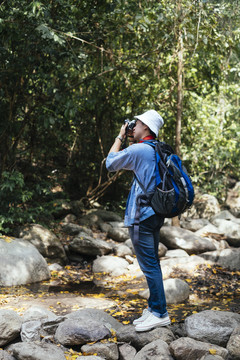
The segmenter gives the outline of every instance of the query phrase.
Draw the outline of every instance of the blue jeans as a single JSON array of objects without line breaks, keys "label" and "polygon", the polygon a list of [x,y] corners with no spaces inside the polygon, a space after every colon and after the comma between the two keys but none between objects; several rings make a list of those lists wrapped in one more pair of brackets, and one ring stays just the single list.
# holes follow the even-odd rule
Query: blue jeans
[{"label": "blue jeans", "polygon": [[133,226],[129,227],[129,232],[135,251],[139,265],[146,278],[148,285],[150,293],[148,301],[148,309],[155,315],[159,317],[163,317],[168,315],[166,307],[166,302],[163,284],[162,273],[160,265],[158,253],[159,241],[160,236],[159,233],[161,226],[163,225],[164,219],[156,215],[154,215],[140,222],[139,231],[139,239],[137,243],[135,243]]}]

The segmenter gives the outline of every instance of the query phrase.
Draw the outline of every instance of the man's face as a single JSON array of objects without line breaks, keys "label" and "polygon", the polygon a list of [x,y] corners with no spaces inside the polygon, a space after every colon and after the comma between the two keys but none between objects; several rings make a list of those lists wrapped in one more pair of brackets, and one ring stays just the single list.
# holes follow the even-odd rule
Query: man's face
[{"label": "man's face", "polygon": [[139,141],[143,136],[143,135],[146,130],[146,125],[139,120],[136,121],[136,126],[134,127],[133,132],[134,140],[135,140]]}]

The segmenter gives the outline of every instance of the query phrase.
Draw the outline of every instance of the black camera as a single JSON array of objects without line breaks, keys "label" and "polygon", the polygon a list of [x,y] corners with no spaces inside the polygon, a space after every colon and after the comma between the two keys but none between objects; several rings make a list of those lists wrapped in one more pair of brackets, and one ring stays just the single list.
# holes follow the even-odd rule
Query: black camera
[{"label": "black camera", "polygon": [[133,129],[136,125],[136,120],[131,120],[131,121],[128,119],[127,118],[124,122],[126,125],[126,123],[128,124],[126,128],[126,133],[128,133],[128,131],[132,131]]}]

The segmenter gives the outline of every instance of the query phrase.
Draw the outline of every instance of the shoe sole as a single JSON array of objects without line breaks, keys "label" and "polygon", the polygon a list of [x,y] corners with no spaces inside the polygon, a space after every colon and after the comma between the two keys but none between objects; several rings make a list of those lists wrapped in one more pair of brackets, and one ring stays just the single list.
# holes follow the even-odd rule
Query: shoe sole
[{"label": "shoe sole", "polygon": [[138,332],[142,332],[146,331],[151,330],[158,327],[163,327],[171,324],[171,322],[168,318],[168,320],[159,324],[154,325],[150,326],[146,326],[141,328],[137,328],[137,325],[135,329]]}]

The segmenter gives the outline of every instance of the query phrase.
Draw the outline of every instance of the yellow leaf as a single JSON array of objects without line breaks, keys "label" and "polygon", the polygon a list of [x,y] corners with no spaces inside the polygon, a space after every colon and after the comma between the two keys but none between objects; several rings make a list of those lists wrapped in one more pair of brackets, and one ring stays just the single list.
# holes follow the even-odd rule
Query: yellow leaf
[{"label": "yellow leaf", "polygon": [[215,349],[209,349],[209,353],[213,355],[215,355],[217,352],[217,350]]},{"label": "yellow leaf", "polygon": [[129,321],[124,321],[121,323],[125,324],[129,324],[131,322]]},{"label": "yellow leaf", "polygon": [[189,279],[185,279],[186,282],[191,282],[193,280]]}]

